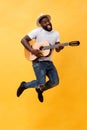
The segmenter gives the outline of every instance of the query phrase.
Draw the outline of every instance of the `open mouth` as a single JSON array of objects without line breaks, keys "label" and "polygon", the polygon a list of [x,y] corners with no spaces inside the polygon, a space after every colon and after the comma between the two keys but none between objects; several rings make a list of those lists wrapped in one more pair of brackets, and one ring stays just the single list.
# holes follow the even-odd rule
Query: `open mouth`
[{"label": "open mouth", "polygon": [[49,29],[52,29],[51,25],[47,25],[48,30]]}]

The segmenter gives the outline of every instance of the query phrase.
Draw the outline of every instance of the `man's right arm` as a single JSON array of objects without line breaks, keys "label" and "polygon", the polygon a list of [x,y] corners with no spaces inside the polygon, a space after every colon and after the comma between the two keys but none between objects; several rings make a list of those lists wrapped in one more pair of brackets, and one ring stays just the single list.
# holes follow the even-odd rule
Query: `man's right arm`
[{"label": "man's right arm", "polygon": [[25,36],[21,39],[22,46],[23,45],[28,51],[32,52],[32,47],[30,46],[29,41],[33,40],[27,35]]},{"label": "man's right arm", "polygon": [[41,51],[36,49],[33,49],[29,43],[29,41],[33,40],[27,35],[25,36],[21,39],[21,42],[25,48],[33,54],[37,56],[38,57],[39,57],[43,56]]}]

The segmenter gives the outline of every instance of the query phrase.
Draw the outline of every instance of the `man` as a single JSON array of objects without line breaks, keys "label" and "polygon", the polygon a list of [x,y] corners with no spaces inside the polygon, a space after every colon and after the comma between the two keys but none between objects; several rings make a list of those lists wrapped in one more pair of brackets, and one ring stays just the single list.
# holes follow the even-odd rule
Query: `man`
[{"label": "man", "polygon": [[[31,82],[22,82],[19,87],[17,91],[17,95],[18,97],[22,94],[25,89],[30,88],[35,88],[38,95],[38,98],[40,102],[43,102],[43,93],[44,91],[53,87],[59,84],[59,77],[56,69],[52,61],[52,54],[54,49],[52,49],[50,55],[49,55],[45,57],[40,49],[36,49],[32,48],[30,44],[28,43],[33,39],[35,39],[38,44],[41,42],[46,41],[52,45],[58,44],[58,46],[59,47],[55,48],[56,52],[58,52],[64,48],[62,45],[61,43],[60,45],[60,40],[59,33],[54,30],[53,30],[51,22],[51,16],[49,15],[45,15],[43,14],[39,16],[36,22],[37,26],[39,26],[39,28],[33,30],[25,36],[22,38],[21,42],[26,49],[30,52],[32,52],[30,53],[34,55],[38,58],[36,60],[32,61],[32,65],[36,76],[36,80],[32,80]],[[48,77],[48,81],[46,81],[46,76]]]}]

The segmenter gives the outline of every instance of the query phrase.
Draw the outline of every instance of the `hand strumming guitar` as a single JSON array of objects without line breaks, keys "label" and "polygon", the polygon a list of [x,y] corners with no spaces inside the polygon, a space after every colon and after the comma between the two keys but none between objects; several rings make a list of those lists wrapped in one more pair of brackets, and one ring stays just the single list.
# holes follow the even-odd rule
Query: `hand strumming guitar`
[{"label": "hand strumming guitar", "polygon": [[31,53],[37,57],[42,57],[43,55],[41,50],[36,49],[32,49]]}]

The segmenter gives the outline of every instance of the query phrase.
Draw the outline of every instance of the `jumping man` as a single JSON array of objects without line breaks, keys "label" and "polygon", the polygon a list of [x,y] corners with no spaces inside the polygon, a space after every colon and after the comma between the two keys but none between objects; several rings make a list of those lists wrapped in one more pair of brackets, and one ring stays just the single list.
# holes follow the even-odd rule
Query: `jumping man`
[{"label": "jumping man", "polygon": [[[56,68],[53,63],[52,60],[52,56],[54,49],[51,49],[51,51],[50,55],[46,56],[43,56],[43,54],[41,50],[39,49],[35,49],[28,43],[32,40],[35,39],[35,40],[39,45],[42,42],[46,41],[51,45],[59,44],[57,48],[55,48],[56,52],[60,52],[64,47],[60,43],[60,37],[58,32],[54,30],[53,30],[51,22],[51,17],[50,15],[46,15],[42,14],[37,19],[36,23],[38,27],[38,28],[33,30],[26,35],[22,38],[21,42],[26,49],[33,55],[37,57],[36,59],[32,61],[32,66],[35,73],[36,79],[29,82],[24,82],[26,81],[21,82],[21,83],[17,91],[17,96],[19,97],[23,92],[25,90],[28,88],[35,88],[36,92],[37,92],[39,101],[42,102],[43,102],[43,93],[44,91],[49,89],[53,87],[58,85],[59,83],[59,77]],[[48,77],[48,81],[46,81],[46,76]]]}]

